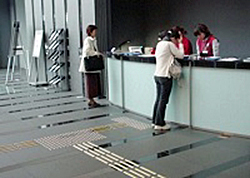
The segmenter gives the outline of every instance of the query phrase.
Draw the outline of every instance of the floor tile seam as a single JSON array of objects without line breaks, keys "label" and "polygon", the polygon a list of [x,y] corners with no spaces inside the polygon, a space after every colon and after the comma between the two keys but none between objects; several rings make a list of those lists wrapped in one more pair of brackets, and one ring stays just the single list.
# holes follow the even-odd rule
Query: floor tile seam
[{"label": "floor tile seam", "polygon": [[197,177],[198,178],[200,177],[203,178],[218,174],[224,171],[226,171],[230,169],[234,168],[243,164],[250,162],[250,154],[245,154],[247,155],[241,156],[239,157],[222,163],[208,168],[203,169],[203,170],[191,175],[186,176],[185,178]]},{"label": "floor tile seam", "polygon": [[[190,173],[194,174],[198,171],[196,170],[201,170],[204,168],[202,167],[198,164],[194,163],[190,163],[190,162],[177,155],[174,155],[174,156],[170,158],[172,159],[167,159],[170,160],[166,163],[171,164],[173,162],[173,158],[178,163],[184,164],[185,168],[183,168],[187,171],[192,172]],[[151,167],[152,163],[155,164],[164,165],[164,160],[154,160],[156,161],[151,162],[151,161],[149,162],[141,163],[141,165]],[[175,172],[176,170],[177,169],[172,169],[171,172]],[[173,163],[174,167],[179,166],[175,164],[174,164]],[[164,170],[163,172],[159,172],[162,174],[164,174]],[[188,175],[183,175],[185,176],[180,176],[184,178],[184,177]],[[171,178],[170,175],[169,178]],[[167,169],[170,167],[166,168]],[[157,161],[157,163],[155,162]],[[160,163],[158,162],[160,161]]]},{"label": "floor tile seam", "polygon": [[77,103],[83,103],[87,100],[70,100],[72,101],[59,102],[54,104],[42,105],[39,106],[39,105],[35,107],[25,108],[13,110],[9,110],[8,113],[10,114],[17,113],[25,111],[37,110],[43,108],[47,108],[60,106],[65,105],[69,105]]},{"label": "floor tile seam", "polygon": [[106,168],[99,169],[88,173],[77,175],[71,178],[93,178],[97,176],[106,175],[104,174],[110,173],[117,172],[109,167],[104,167]]},{"label": "floor tile seam", "polygon": [[228,142],[235,142],[234,140],[230,140],[231,138],[227,139],[225,139],[221,142],[217,144],[222,144],[222,145],[216,145],[216,147],[218,147],[222,148],[226,150],[229,150],[236,153],[243,152],[243,150],[249,153],[250,146],[250,141],[246,139],[245,141],[244,139],[245,144],[247,142],[249,142],[249,144],[245,145],[242,145],[238,146],[237,144],[237,148],[232,146],[230,147],[227,146],[229,145],[223,145],[224,140],[225,141]]},{"label": "floor tile seam", "polygon": [[56,90],[45,90],[43,91],[31,91],[31,94],[25,95],[18,93],[17,92],[15,96],[15,94],[11,94],[1,97],[0,95],[0,102],[3,101],[9,100],[13,100],[23,98],[28,98],[38,96],[48,95],[50,94],[59,93],[62,91]]},{"label": "floor tile seam", "polygon": [[[213,143],[213,145],[207,145],[207,147],[201,147],[197,148],[200,150],[197,150],[196,151],[198,154],[203,152],[205,151],[201,149],[209,149],[207,148],[212,147],[211,150],[212,148],[218,150],[227,151],[234,154],[238,154],[243,153],[239,150],[237,150],[230,148],[218,145],[216,144],[219,144],[228,139],[230,138],[221,138],[222,139],[218,142]],[[189,154],[190,153],[196,152],[195,151],[195,150],[190,150]],[[248,153],[250,152],[245,152]],[[217,137],[219,138],[221,137]]]},{"label": "floor tile seam", "polygon": [[2,94],[9,93],[10,93],[11,90],[12,94],[14,92],[24,91],[22,90],[26,91],[24,90],[31,88],[28,86],[16,86],[14,87],[9,87],[7,88],[6,86],[6,89],[1,91],[0,93]]},{"label": "floor tile seam", "polygon": [[[50,106],[59,105],[59,106],[64,104],[64,103],[68,104],[69,103],[78,103],[82,102],[83,104],[87,106],[87,101],[86,103],[87,99],[85,98],[77,98],[74,96],[78,96],[76,95],[72,96],[68,97],[70,98],[61,97],[57,99],[48,99],[48,100],[44,102],[44,101],[41,102],[32,101],[27,105],[29,106],[23,106],[18,108],[18,107],[14,109],[13,107],[12,110],[8,110],[8,112],[19,110],[24,110],[24,112],[26,108],[26,110],[30,110],[32,109],[31,107],[33,102],[34,102],[34,103],[33,107],[35,104],[37,108],[38,107],[41,106],[39,107],[45,106],[43,107]],[[109,104],[107,101],[105,104]],[[26,102],[25,104],[27,104]],[[43,102],[45,103],[42,103]]]},{"label": "floor tile seam", "polygon": [[[5,104],[1,104],[3,102],[0,102],[0,107],[0,108],[4,108],[10,106],[16,106],[26,104],[32,103],[49,102],[50,100],[54,100],[56,101],[62,99],[73,98],[79,96],[77,95],[62,95],[54,96],[51,94],[48,94],[48,95],[48,96],[49,97],[36,96],[40,98],[32,97],[23,99],[23,98],[18,99],[14,100],[14,99],[10,101],[6,101]],[[21,100],[17,102],[16,100]],[[50,95],[51,95],[53,96],[49,96]]]},{"label": "floor tile seam", "polygon": [[164,158],[170,157],[177,156],[181,158],[180,154],[184,153],[187,151],[192,150],[190,149],[194,150],[197,148],[203,147],[218,141],[220,141],[221,140],[216,138],[218,137],[211,137],[209,138],[204,140],[196,141],[192,143],[184,145],[174,148],[163,150],[159,152],[145,156],[144,156],[141,158],[137,158],[135,161],[139,163],[144,163],[157,160]]},{"label": "floor tile seam", "polygon": [[[0,106],[0,110],[8,111],[20,109],[23,109],[36,106],[40,106],[47,105],[51,103],[60,103],[60,100],[63,100],[61,101],[66,102],[67,100],[66,98],[64,99],[57,100],[49,99],[46,101],[41,101],[43,102],[39,101],[38,102],[36,101],[29,101],[29,100],[16,103],[8,104],[4,104]],[[77,100],[78,99],[70,98],[72,99],[68,99],[71,101]],[[84,98],[83,100],[85,100]]]},{"label": "floor tile seam", "polygon": [[[0,99],[6,97],[6,96],[10,96],[15,97],[20,95],[21,97],[22,95],[26,96],[30,95],[30,93],[35,94],[41,92],[41,93],[46,92],[52,92],[54,91],[63,92],[62,90],[55,88],[31,88],[32,90],[21,90],[17,92],[13,93],[9,93],[3,94],[0,96]],[[27,91],[29,91],[29,93],[27,93]]]},{"label": "floor tile seam", "polygon": [[[40,122],[42,118],[43,119],[42,122],[52,122],[50,121],[56,122],[57,120],[61,120],[61,118],[66,119],[66,120],[70,118],[73,119],[79,119],[79,114],[87,117],[88,116],[92,116],[93,114],[90,112],[88,112],[90,110],[83,110],[87,112],[83,112],[82,113],[82,109],[77,110],[75,111],[63,113],[60,112],[57,116],[57,114],[54,114],[46,116],[39,115],[38,117],[33,118],[25,120],[20,120],[20,119],[17,114],[15,115],[8,115],[8,118],[11,118],[11,121],[10,119],[6,120],[3,119],[2,122],[0,118],[0,127],[2,123],[3,124],[7,124],[24,123],[29,123],[36,124],[36,122]],[[107,112],[110,112],[110,111],[95,111],[94,115],[100,115],[104,112],[107,114]],[[113,113],[113,111],[111,111],[111,113]]]},{"label": "floor tile seam", "polygon": [[[82,107],[84,106],[77,104],[73,104],[75,105],[71,105],[70,108],[67,108],[67,106],[61,106],[56,108],[56,109],[52,111],[48,108],[39,109],[39,111],[38,112],[32,111],[28,111],[24,113],[20,113],[22,114],[20,119],[24,121],[26,120],[35,119],[33,118],[47,117],[55,115],[59,115],[67,113],[70,113],[78,111],[83,111],[89,109],[86,107]],[[36,113],[37,115],[33,114]]]},{"label": "floor tile seam", "polygon": [[[217,146],[217,148],[225,150],[233,153],[234,154],[240,154],[244,152],[244,153],[250,153],[249,149],[250,151],[250,147],[246,147],[236,148],[228,147],[225,145],[215,145],[216,148]],[[249,148],[248,150],[245,149]],[[243,150],[244,148],[244,151]]]},{"label": "floor tile seam", "polygon": [[[20,85],[28,85],[30,84],[26,81],[22,81],[22,82],[8,83],[7,86],[11,86]],[[0,85],[3,85],[4,88],[6,86],[5,83],[6,82],[0,82]]]},{"label": "floor tile seam", "polygon": [[[72,104],[76,103],[80,103],[80,102],[84,103],[84,100],[74,100],[66,101],[67,100],[60,102],[49,102],[45,104],[41,104],[37,103],[38,104],[32,103],[30,105],[21,107],[15,107],[15,108],[13,107],[8,110],[6,109],[5,111],[6,113],[11,115],[12,114],[23,112],[35,110],[42,109],[46,108],[59,106]],[[1,107],[0,109],[1,111]]]},{"label": "floor tile seam", "polygon": [[71,157],[79,154],[78,152],[72,151],[71,153],[67,152],[51,155],[50,155],[46,157],[38,158],[31,160],[19,163],[18,163],[3,167],[0,168],[0,174],[6,172],[13,171],[13,170],[27,167],[37,165],[42,164],[53,161],[60,159],[68,159],[68,157]]},{"label": "floor tile seam", "polygon": [[[89,111],[91,110],[86,107],[82,108],[73,110],[65,111],[61,112],[61,110],[58,112],[50,114],[47,115],[47,113],[44,117],[44,115],[39,115],[36,117],[27,117],[27,119],[22,120],[26,122],[35,121],[35,119],[38,119],[43,118],[45,120],[50,120],[52,116],[53,118],[54,119],[59,117],[58,115],[62,115],[60,117],[65,117],[67,115],[78,114],[76,113],[84,111],[84,113]],[[10,121],[9,119],[7,120],[3,120],[1,121],[0,119],[0,124],[6,124],[17,123],[21,121],[19,117],[16,116],[18,115],[12,114],[14,115],[9,115],[9,117],[12,117]],[[104,107],[107,107],[105,104]],[[31,112],[30,110],[29,112]]]},{"label": "floor tile seam", "polygon": [[[62,121],[59,122],[50,124],[42,125],[35,127],[31,129],[32,128],[26,128],[18,131],[14,131],[8,132],[0,133],[0,136],[9,136],[15,134],[25,133],[28,132],[32,132],[36,130],[39,131],[46,129],[55,128],[53,127],[60,126],[65,126],[62,124],[60,124],[64,122]],[[77,122],[82,122],[95,119],[99,119],[100,117],[100,119],[104,117],[108,117],[118,115],[116,116],[123,114],[121,113],[113,114],[107,113],[103,113],[98,115],[94,115],[87,117],[78,119],[74,119],[77,121],[75,122],[73,122],[70,120],[63,121],[66,122],[68,124],[73,124]]]},{"label": "floor tile seam", "polygon": [[17,94],[26,93],[32,91],[37,91],[35,92],[43,91],[43,89],[32,89],[30,90],[24,90],[16,91],[8,93],[1,93],[0,96],[9,95],[13,94]]},{"label": "floor tile seam", "polygon": [[[27,116],[20,118],[20,119],[24,121],[32,119],[39,118],[49,117],[51,116],[64,114],[69,113],[80,111],[84,111],[85,112],[90,110],[92,110],[87,107],[83,107],[78,105],[75,106],[77,107],[76,109],[73,105],[71,109],[66,110],[62,107],[63,108],[56,108],[59,110],[55,112],[50,112],[49,114],[49,110],[48,113],[39,115],[35,115]],[[103,105],[103,107],[107,107],[109,105]],[[97,107],[100,108],[102,107]],[[45,109],[47,110],[49,109]]]},{"label": "floor tile seam", "polygon": [[[192,176],[198,174],[196,175],[203,174],[203,172],[210,172],[210,169],[213,169],[215,166],[215,168],[228,163],[229,161],[229,164],[232,160],[236,160],[242,157],[244,158],[246,156],[244,156],[240,155],[242,156],[238,156],[238,158],[232,158],[229,160],[226,161],[222,160],[225,162],[219,163],[215,163],[218,165],[207,166],[206,164],[205,166],[201,164],[198,165],[201,167],[201,171],[199,171],[195,173],[193,173],[192,175],[188,175],[192,177]],[[197,165],[198,162],[191,159],[185,157],[181,155],[179,155],[177,156],[183,159],[188,162],[193,163],[191,164]],[[248,155],[250,156],[249,154],[244,154],[244,155]],[[201,176],[202,178],[204,177],[202,176]],[[197,177],[199,177],[198,175]]]},{"label": "floor tile seam", "polygon": [[187,129],[187,127],[182,128],[181,126],[181,128],[177,129],[179,128],[170,131],[164,132],[156,132],[153,130],[152,129],[152,133],[148,133],[140,135],[139,133],[139,137],[137,134],[137,137],[132,136],[134,137],[125,138],[113,141],[112,141],[105,143],[104,143],[97,145],[104,148],[108,148],[112,147],[113,148],[119,146],[123,146],[124,144],[135,143],[138,141],[140,141],[150,139],[155,137],[159,137],[164,136],[167,134],[172,133],[174,134],[175,132],[182,131],[178,129]]},{"label": "floor tile seam", "polygon": [[[6,85],[8,86],[12,86],[25,84],[30,85],[26,82],[28,81],[22,80],[21,81],[15,82],[10,82]],[[5,81],[3,83],[1,80],[0,85],[2,85],[4,88],[6,86]]]}]

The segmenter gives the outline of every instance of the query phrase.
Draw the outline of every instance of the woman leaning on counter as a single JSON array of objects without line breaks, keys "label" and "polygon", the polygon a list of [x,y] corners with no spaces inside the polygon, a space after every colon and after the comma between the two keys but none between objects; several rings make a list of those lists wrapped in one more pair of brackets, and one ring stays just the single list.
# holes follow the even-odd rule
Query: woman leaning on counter
[{"label": "woman leaning on counter", "polygon": [[98,53],[97,43],[96,38],[97,26],[93,25],[89,25],[86,30],[87,36],[84,41],[82,56],[81,63],[80,62],[79,72],[83,72],[85,77],[85,86],[86,96],[89,100],[88,104],[90,109],[91,108],[92,108],[100,106],[94,99],[96,97],[100,96],[101,92],[100,71],[88,71],[88,73],[85,69],[84,62],[84,58],[89,56],[102,55],[99,51]]},{"label": "woman leaning on counter", "polygon": [[206,25],[202,24],[198,24],[194,31],[194,35],[197,36],[196,46],[197,52],[198,55],[202,57],[217,56],[219,56],[219,43],[218,41],[210,31]]},{"label": "woman leaning on counter", "polygon": [[[164,119],[165,117],[165,113],[172,87],[172,78],[169,72],[170,65],[173,63],[175,57],[176,58],[182,59],[184,57],[183,50],[183,44],[179,45],[179,43],[181,39],[180,36],[179,32],[174,30],[168,30],[170,31],[165,31],[165,35],[161,35],[162,39],[157,45],[155,54],[156,60],[156,67],[154,77],[156,85],[156,91],[157,91],[155,104],[154,105],[152,122],[152,126],[157,130],[165,130],[170,129],[170,126],[166,123]],[[179,49],[175,46],[179,46]]]}]

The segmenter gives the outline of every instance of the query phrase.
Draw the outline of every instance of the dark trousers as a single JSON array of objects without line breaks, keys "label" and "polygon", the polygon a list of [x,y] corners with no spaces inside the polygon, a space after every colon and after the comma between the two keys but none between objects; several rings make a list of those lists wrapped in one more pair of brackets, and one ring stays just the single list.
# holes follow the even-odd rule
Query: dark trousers
[{"label": "dark trousers", "polygon": [[85,73],[85,95],[88,99],[92,99],[96,97],[100,96],[101,92],[100,74],[101,73]]},{"label": "dark trousers", "polygon": [[157,91],[157,95],[156,100],[154,105],[153,118],[153,124],[161,126],[163,126],[166,124],[164,120],[166,108],[169,101],[169,97],[171,92],[172,84],[172,78],[164,77],[155,77],[156,87]]}]

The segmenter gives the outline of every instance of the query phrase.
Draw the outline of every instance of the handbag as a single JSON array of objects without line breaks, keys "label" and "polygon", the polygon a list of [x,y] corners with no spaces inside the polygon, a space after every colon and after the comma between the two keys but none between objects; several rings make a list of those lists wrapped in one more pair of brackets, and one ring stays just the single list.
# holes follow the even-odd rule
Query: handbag
[{"label": "handbag", "polygon": [[180,63],[179,63],[175,58],[170,66],[169,71],[170,75],[174,78],[172,79],[179,79],[181,76],[182,68]]},{"label": "handbag", "polygon": [[104,69],[104,65],[103,56],[101,55],[97,55],[93,56],[89,56],[84,58],[84,63],[86,72],[87,71],[93,71],[102,70]]}]

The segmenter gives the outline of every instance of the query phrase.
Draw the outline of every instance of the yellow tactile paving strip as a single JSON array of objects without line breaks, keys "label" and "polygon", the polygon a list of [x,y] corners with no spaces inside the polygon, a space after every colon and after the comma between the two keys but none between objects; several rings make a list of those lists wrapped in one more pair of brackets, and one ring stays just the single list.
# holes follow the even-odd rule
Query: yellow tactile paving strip
[{"label": "yellow tactile paving strip", "polygon": [[25,141],[17,143],[9,144],[5,145],[1,145],[0,148],[0,154],[3,153],[13,152],[16,151],[27,148],[31,148],[35,147],[40,146],[39,144],[34,141],[30,140],[31,141]]},{"label": "yellow tactile paving strip", "polygon": [[96,145],[90,142],[85,142],[83,143],[74,145],[73,147],[80,151],[110,167],[114,169],[119,172],[123,173],[129,177],[136,178],[149,178],[147,177],[154,178],[166,178],[166,177],[155,172],[138,164],[133,162],[118,155]]},{"label": "yellow tactile paving strip", "polygon": [[[44,146],[34,140],[26,140],[28,141],[24,141],[16,143],[8,144],[4,145],[0,145],[0,154],[5,153],[13,152],[18,151],[23,149],[32,148],[40,146]],[[110,123],[112,124],[103,125],[90,128],[87,129],[94,131],[93,132],[99,133],[108,131],[123,128],[127,127],[129,126],[123,123]]]}]

